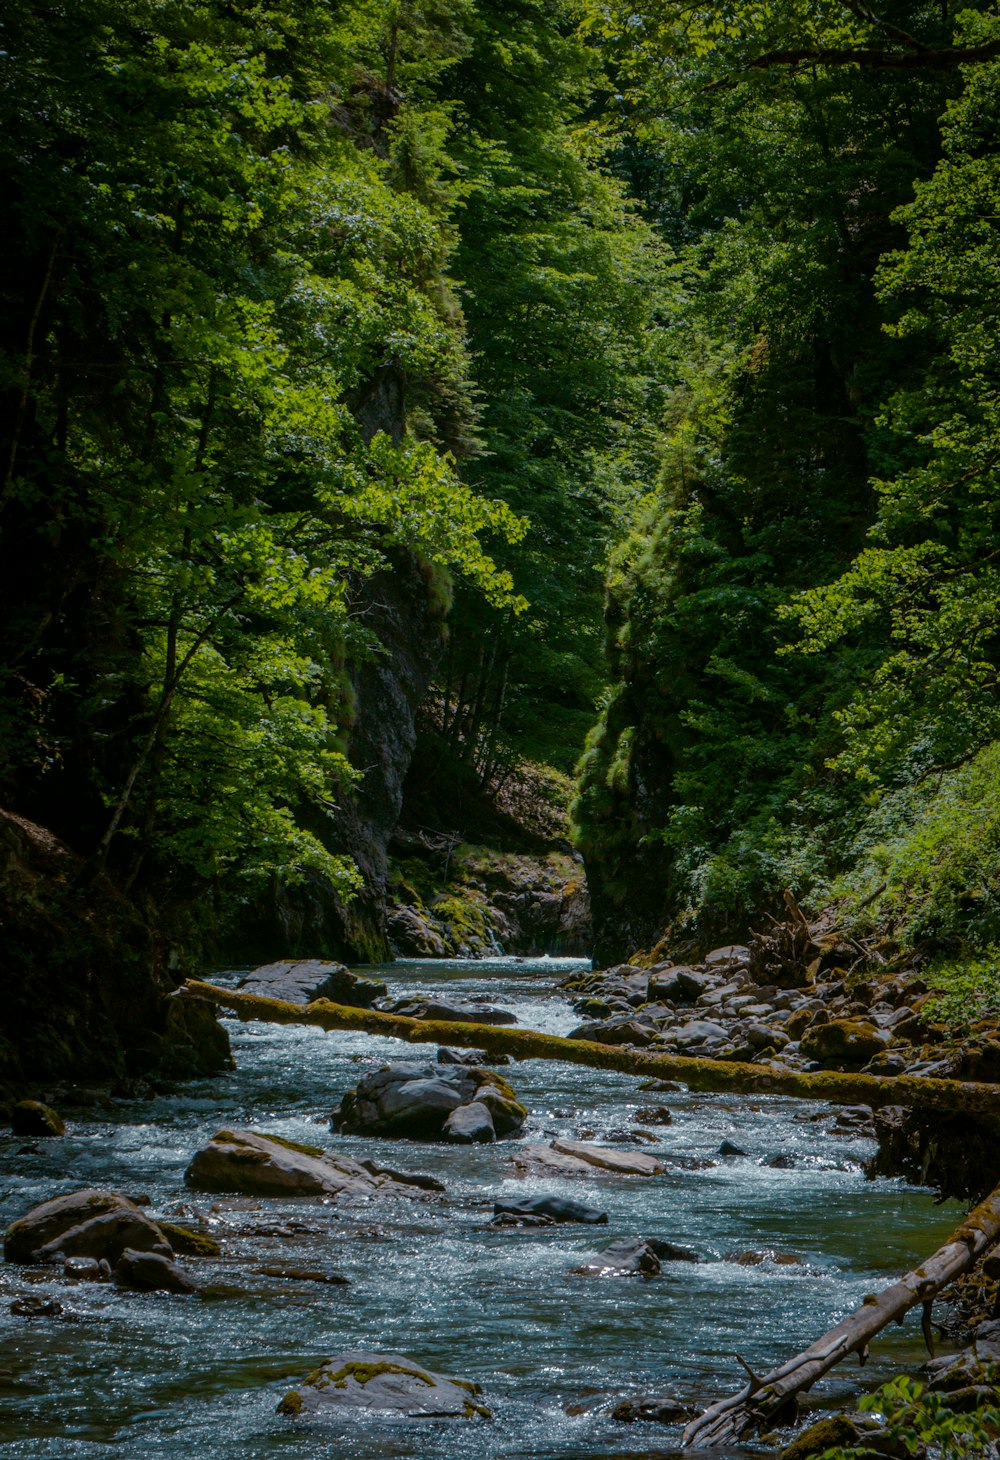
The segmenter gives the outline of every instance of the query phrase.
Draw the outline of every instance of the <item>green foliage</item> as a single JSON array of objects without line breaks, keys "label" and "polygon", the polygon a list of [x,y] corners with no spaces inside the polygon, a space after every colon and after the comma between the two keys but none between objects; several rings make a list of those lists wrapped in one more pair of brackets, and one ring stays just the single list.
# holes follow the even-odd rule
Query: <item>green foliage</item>
[{"label": "green foliage", "polygon": [[[968,1412],[953,1407],[953,1396],[931,1390],[918,1380],[901,1375],[861,1401],[861,1410],[878,1418],[884,1426],[886,1439],[895,1447],[893,1453],[916,1457],[934,1456],[936,1460],[994,1460],[999,1453],[1000,1409],[996,1404],[985,1404]],[[872,1453],[869,1448],[851,1446],[826,1450],[816,1460],[863,1460]]]},{"label": "green foliage", "polygon": [[[7,83],[0,119],[0,167],[11,225],[3,240],[0,384],[4,394],[0,551],[4,627],[0,641],[0,773],[6,790],[134,881],[142,865],[200,878],[324,873],[344,893],[357,883],[353,867],[327,849],[322,827],[352,779],[338,736],[351,709],[340,682],[343,663],[377,651],[351,612],[359,584],[399,549],[418,555],[438,577],[452,571],[513,617],[525,604],[483,543],[519,540],[528,524],[459,480],[451,452],[474,424],[461,320],[445,270],[454,245],[447,109],[427,99],[435,81],[465,45],[445,8],[272,3],[239,9],[210,0],[84,0],[59,14],[25,3],[4,18]],[[366,68],[385,63],[413,89],[411,102]],[[404,389],[424,399],[408,421]]]},{"label": "green foliage", "polygon": [[[988,945],[1000,938],[1000,745],[991,743],[967,764],[933,778],[922,778],[899,790],[872,797],[873,805],[856,830],[848,859],[850,869],[831,885],[830,894],[844,901],[846,914],[862,932],[881,927],[906,947],[921,942],[953,948],[964,942],[974,947]],[[851,907],[863,903],[863,910],[851,915]]]},{"label": "green foliage", "polygon": [[[685,919],[706,936],[739,935],[790,886],[800,898],[842,897],[845,916],[884,882],[862,916],[903,940],[995,940],[993,746],[997,739],[996,436],[996,155],[997,66],[988,58],[1000,31],[983,6],[950,16],[936,6],[830,4],[636,8],[590,7],[588,18],[632,83],[628,98],[643,118],[630,166],[654,199],[686,269],[689,302],[674,321],[666,451],[658,492],[611,564],[607,614],[616,687],[583,759],[575,817],[612,940],[601,956],[620,956]],[[910,67],[919,47],[939,60]]]}]

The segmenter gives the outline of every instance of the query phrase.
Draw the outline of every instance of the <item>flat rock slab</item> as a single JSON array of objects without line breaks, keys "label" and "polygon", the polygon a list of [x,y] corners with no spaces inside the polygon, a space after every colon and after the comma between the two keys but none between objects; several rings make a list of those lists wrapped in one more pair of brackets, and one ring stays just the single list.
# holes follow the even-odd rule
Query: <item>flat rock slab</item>
[{"label": "flat rock slab", "polygon": [[52,1199],[34,1208],[8,1228],[4,1243],[5,1260],[18,1263],[44,1263],[54,1261],[57,1256],[117,1260],[126,1248],[172,1255],[171,1245],[161,1229],[136,1205],[121,1194],[94,1188],[88,1188]]},{"label": "flat rock slab", "polygon": [[648,1177],[662,1173],[666,1169],[663,1162],[645,1153],[619,1151],[612,1148],[572,1140],[556,1139],[549,1145],[529,1145],[522,1148],[514,1158],[515,1165],[523,1169],[555,1175],[583,1175],[592,1176],[597,1172]]},{"label": "flat rock slab", "polygon": [[286,960],[259,967],[240,980],[238,987],[241,991],[260,997],[276,998],[289,1002],[307,1004],[321,998],[350,1007],[371,1008],[376,999],[386,996],[387,987],[383,982],[360,978],[341,964],[330,960]]},{"label": "flat rock slab", "polygon": [[213,1192],[238,1192],[257,1195],[309,1196],[323,1195],[365,1198],[373,1196],[415,1196],[426,1189],[426,1178],[411,1179],[400,1173],[387,1174],[349,1157],[299,1145],[256,1132],[222,1130],[215,1135],[209,1145],[196,1153],[184,1177],[191,1188]]},{"label": "flat rock slab", "polygon": [[509,1011],[496,1009],[489,1006],[469,1006],[430,1000],[416,1000],[403,997],[391,1001],[385,1000],[380,1006],[382,1011],[420,1020],[483,1024],[492,1026],[513,1025],[518,1023],[517,1017]]},{"label": "flat rock slab", "polygon": [[329,1358],[299,1386],[288,1393],[278,1406],[278,1412],[288,1416],[330,1417],[381,1413],[417,1419],[460,1419],[491,1418],[490,1412],[479,1400],[482,1390],[478,1384],[432,1372],[406,1356],[362,1351],[348,1351]]}]

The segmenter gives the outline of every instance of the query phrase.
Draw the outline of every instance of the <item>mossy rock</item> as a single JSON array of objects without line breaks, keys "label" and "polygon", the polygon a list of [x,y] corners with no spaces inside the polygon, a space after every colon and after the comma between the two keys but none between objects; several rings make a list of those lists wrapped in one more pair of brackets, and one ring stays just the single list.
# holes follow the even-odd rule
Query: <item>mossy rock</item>
[{"label": "mossy rock", "polygon": [[11,1125],[15,1135],[35,1138],[62,1136],[66,1131],[66,1126],[61,1116],[51,1107],[35,1100],[23,1100],[16,1103],[11,1109]]},{"label": "mossy rock", "polygon": [[835,1019],[807,1030],[800,1040],[800,1048],[803,1055],[824,1065],[858,1067],[886,1050],[892,1038],[865,1020]]},{"label": "mossy rock", "polygon": [[[778,1460],[809,1460],[837,1447],[859,1446],[864,1443],[866,1431],[862,1421],[856,1416],[842,1414],[825,1418],[811,1425],[781,1451]],[[884,1460],[884,1454],[865,1448],[858,1453],[857,1460]]]},{"label": "mossy rock", "polygon": [[280,1401],[278,1412],[287,1416],[337,1416],[360,1412],[373,1414],[388,1413],[411,1418],[457,1419],[490,1418],[490,1411],[478,1400],[482,1388],[473,1382],[433,1373],[406,1356],[358,1351],[341,1354],[330,1358]]},{"label": "mossy rock", "polygon": [[211,1257],[220,1255],[222,1250],[219,1241],[209,1235],[175,1223],[160,1220],[156,1223],[166,1237],[171,1247],[176,1253],[187,1256]]}]

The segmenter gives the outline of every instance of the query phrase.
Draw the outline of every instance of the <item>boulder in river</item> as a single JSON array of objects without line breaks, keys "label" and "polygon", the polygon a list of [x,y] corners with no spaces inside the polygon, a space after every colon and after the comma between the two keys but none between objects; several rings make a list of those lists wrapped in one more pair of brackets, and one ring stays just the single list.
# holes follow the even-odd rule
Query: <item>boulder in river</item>
[{"label": "boulder in river", "polygon": [[544,1195],[521,1200],[501,1199],[494,1202],[494,1218],[510,1215],[515,1217],[532,1218],[542,1217],[559,1223],[607,1224],[609,1218],[607,1213],[567,1198]]},{"label": "boulder in river", "polygon": [[11,1124],[14,1135],[34,1138],[60,1136],[64,1135],[66,1130],[65,1124],[58,1112],[49,1106],[38,1101],[25,1099],[16,1103],[11,1109]]},{"label": "boulder in river", "polygon": [[529,1145],[521,1148],[514,1158],[515,1164],[519,1169],[561,1176],[587,1175],[592,1177],[598,1171],[611,1174],[648,1177],[662,1173],[665,1169],[664,1163],[643,1152],[622,1151],[608,1147],[567,1139],[556,1139],[549,1145]]},{"label": "boulder in river", "polygon": [[255,1132],[223,1130],[217,1133],[208,1145],[196,1153],[185,1175],[188,1185],[196,1189],[214,1192],[237,1192],[259,1195],[304,1196],[327,1195],[353,1197],[415,1195],[426,1188],[422,1178],[411,1180],[401,1173],[385,1174],[349,1157]]},{"label": "boulder in river", "polygon": [[8,1228],[4,1243],[5,1260],[17,1263],[43,1263],[55,1261],[57,1257],[90,1257],[115,1262],[127,1247],[172,1256],[172,1249],[163,1232],[136,1204],[120,1194],[98,1189],[89,1188],[52,1199],[34,1208]]},{"label": "boulder in river", "polygon": [[387,986],[380,981],[361,978],[351,972],[342,964],[328,960],[310,959],[281,961],[260,967],[245,976],[238,985],[241,992],[303,1004],[322,999],[351,1007],[370,1008],[376,1000],[387,995]]},{"label": "boulder in river", "polygon": [[122,1253],[113,1271],[114,1282],[119,1287],[142,1291],[167,1291],[179,1294],[192,1294],[199,1290],[195,1279],[176,1263],[160,1253],[138,1251],[127,1247]]},{"label": "boulder in river", "polygon": [[639,1276],[649,1279],[660,1275],[663,1261],[679,1261],[698,1262],[697,1255],[687,1249],[654,1239],[632,1238],[620,1238],[611,1243],[586,1264],[572,1270],[575,1275],[599,1277],[620,1277]]},{"label": "boulder in river", "polygon": [[452,1066],[399,1060],[366,1074],[355,1089],[347,1092],[330,1119],[334,1128],[342,1132],[430,1139],[450,1138],[445,1126],[453,1112],[474,1102],[486,1106],[498,1137],[519,1131],[528,1113],[506,1080],[483,1067]]},{"label": "boulder in river", "polygon": [[365,1351],[351,1351],[332,1356],[282,1399],[277,1412],[288,1416],[337,1417],[354,1411],[373,1414],[386,1413],[418,1419],[458,1419],[491,1418],[490,1412],[479,1400],[481,1385],[430,1371],[406,1356]]}]

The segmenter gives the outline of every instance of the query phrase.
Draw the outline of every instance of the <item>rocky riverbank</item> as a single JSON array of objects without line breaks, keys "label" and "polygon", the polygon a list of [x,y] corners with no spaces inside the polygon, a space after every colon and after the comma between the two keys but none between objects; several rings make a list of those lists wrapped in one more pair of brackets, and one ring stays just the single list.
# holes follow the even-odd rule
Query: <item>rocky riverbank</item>
[{"label": "rocky riverbank", "polygon": [[[804,920],[789,929],[714,950],[693,962],[653,961],[640,954],[635,961],[567,979],[564,987],[577,997],[574,1007],[583,1020],[570,1037],[651,1050],[807,1072],[833,1070],[892,1077],[906,1075],[995,1083],[1000,1077],[1000,1023],[990,1018],[959,1031],[935,1019],[935,993],[913,968],[857,967],[865,950],[805,927]],[[880,1148],[871,1165],[872,1174],[896,1175],[937,1188],[941,1195],[978,1200],[1000,1180],[1000,1128],[994,1119],[889,1107],[850,1115],[851,1120],[865,1119]]]},{"label": "rocky riverbank", "polygon": [[391,868],[387,925],[391,942],[399,957],[488,957],[500,954],[588,956],[591,936],[589,897],[581,858],[565,849],[534,853],[506,851],[462,843],[454,837],[397,833],[392,845],[396,856]]}]

